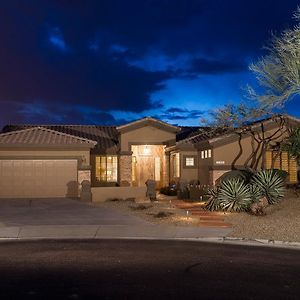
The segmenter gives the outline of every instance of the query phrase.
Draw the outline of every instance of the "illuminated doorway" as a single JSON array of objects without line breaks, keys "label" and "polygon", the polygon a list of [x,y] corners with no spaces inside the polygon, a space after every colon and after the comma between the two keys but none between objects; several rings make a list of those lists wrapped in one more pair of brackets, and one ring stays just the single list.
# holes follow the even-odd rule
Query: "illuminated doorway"
[{"label": "illuminated doorway", "polygon": [[132,156],[132,182],[134,186],[145,186],[145,182],[149,179],[155,179],[157,188],[161,187],[163,184],[164,150],[165,146],[161,145],[132,145],[131,149],[133,153]]}]

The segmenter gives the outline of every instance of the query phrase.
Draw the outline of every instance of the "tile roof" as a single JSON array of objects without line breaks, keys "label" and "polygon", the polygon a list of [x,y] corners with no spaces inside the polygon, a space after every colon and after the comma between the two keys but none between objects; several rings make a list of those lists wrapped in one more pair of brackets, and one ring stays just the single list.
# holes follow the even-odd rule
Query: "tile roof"
[{"label": "tile roof", "polygon": [[114,126],[107,126],[85,125],[8,125],[3,128],[2,132],[9,132],[13,130],[27,129],[39,126],[52,130],[66,134],[98,142],[94,149],[92,149],[92,152],[101,153],[108,153],[113,154],[117,153],[119,149],[118,138],[118,132]]},{"label": "tile roof", "polygon": [[38,126],[36,127],[21,129],[0,134],[0,146],[37,146],[43,146],[47,147],[52,146],[63,146],[67,145],[78,146],[87,146],[92,148],[96,145],[96,141],[90,140],[91,139],[82,138],[72,135],[60,132],[46,128]]}]

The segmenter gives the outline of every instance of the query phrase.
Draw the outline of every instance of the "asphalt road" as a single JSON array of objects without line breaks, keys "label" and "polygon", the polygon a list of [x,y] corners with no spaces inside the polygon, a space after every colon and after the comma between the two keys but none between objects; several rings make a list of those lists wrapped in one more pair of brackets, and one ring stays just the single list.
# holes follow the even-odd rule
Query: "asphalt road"
[{"label": "asphalt road", "polygon": [[300,251],[298,250],[190,242],[173,241],[111,240],[95,240],[91,241],[66,241],[0,242],[0,299],[153,299],[300,299]]}]

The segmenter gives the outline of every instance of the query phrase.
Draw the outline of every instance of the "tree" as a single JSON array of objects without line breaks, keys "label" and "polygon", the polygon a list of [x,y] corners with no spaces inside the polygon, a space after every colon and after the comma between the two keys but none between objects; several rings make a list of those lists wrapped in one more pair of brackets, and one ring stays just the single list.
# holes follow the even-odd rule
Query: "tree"
[{"label": "tree", "polygon": [[252,87],[248,86],[248,91],[251,98],[257,100],[265,107],[282,107],[285,102],[300,94],[300,8],[299,6],[293,16],[297,23],[292,29],[285,30],[278,36],[273,35],[271,41],[266,48],[269,53],[257,62],[250,65],[250,70],[253,71],[260,85],[264,90],[264,94],[258,94]]},{"label": "tree", "polygon": [[297,128],[292,130],[291,131],[289,137],[286,142],[285,145],[283,145],[284,150],[288,151],[290,156],[291,156],[295,158],[299,161],[300,161],[300,127]]},{"label": "tree", "polygon": [[[243,103],[236,105],[230,104],[210,112],[210,119],[213,121],[201,120],[211,128],[209,132],[205,132],[206,135],[213,137],[226,133],[236,135],[239,148],[238,152],[231,164],[231,169],[236,170],[236,164],[244,152],[242,141],[243,137],[250,137],[252,150],[250,156],[244,161],[244,166],[255,170],[264,168],[265,162],[265,155],[267,150],[273,147],[281,147],[278,141],[281,140],[285,140],[288,135],[289,125],[286,117],[282,115],[278,115],[258,105],[252,106]],[[267,132],[266,120],[269,120],[277,124],[276,129],[271,134]],[[276,159],[274,156],[274,163]]]}]

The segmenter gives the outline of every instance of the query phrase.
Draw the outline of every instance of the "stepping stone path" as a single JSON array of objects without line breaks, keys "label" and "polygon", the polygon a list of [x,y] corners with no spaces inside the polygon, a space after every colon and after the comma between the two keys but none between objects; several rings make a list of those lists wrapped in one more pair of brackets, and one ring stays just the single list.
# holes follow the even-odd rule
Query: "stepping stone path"
[{"label": "stepping stone path", "polygon": [[176,207],[184,210],[189,212],[190,215],[199,217],[199,221],[198,225],[200,226],[207,227],[214,227],[231,228],[233,224],[227,223],[225,222],[225,218],[224,213],[220,212],[211,212],[203,209],[203,203],[187,203],[180,200],[173,200],[172,202]]}]

